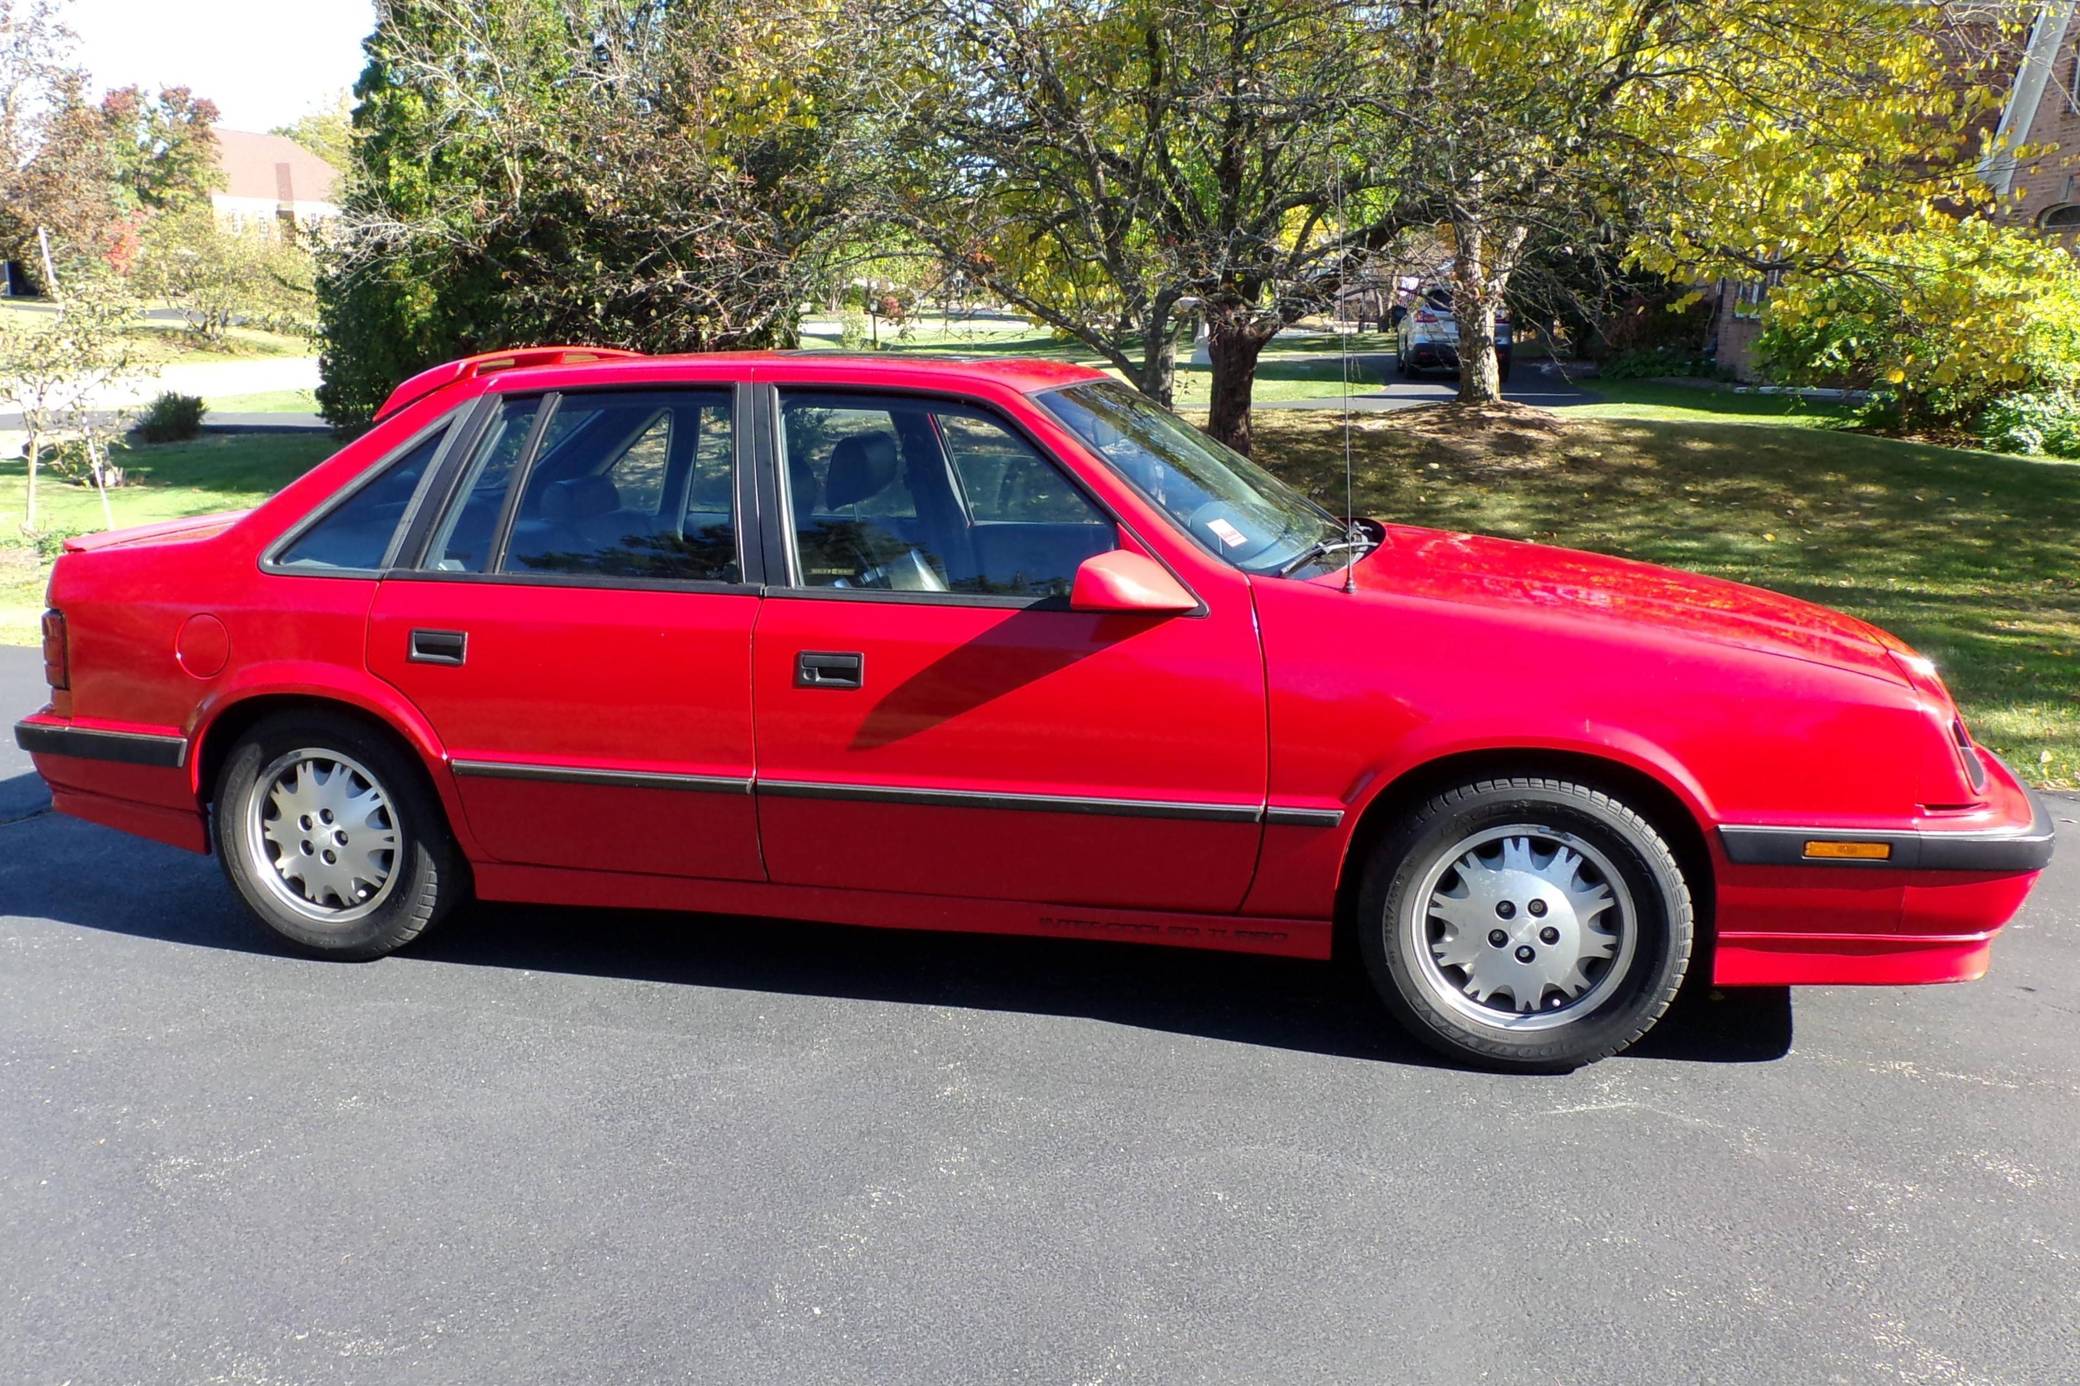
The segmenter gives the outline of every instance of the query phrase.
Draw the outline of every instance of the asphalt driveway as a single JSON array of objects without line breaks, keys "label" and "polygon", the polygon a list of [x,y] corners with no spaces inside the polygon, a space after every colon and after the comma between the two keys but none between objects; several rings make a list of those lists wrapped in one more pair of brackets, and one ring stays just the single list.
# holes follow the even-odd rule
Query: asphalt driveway
[{"label": "asphalt driveway", "polygon": [[[51,815],[11,740],[0,758],[0,1374],[5,1383],[1142,1382],[2048,1382],[2073,1380],[2080,1357],[2080,850],[2071,841],[1981,984],[1953,988],[1742,993],[1673,1015],[1643,1052],[1560,1079],[1502,1078],[1437,1067],[1378,1022],[1362,991],[1330,968],[1082,943],[975,939],[606,912],[479,909],[384,963],[336,966],[285,957],[248,925],[210,862]],[[42,699],[34,651],[0,650],[0,711],[19,716]]]}]

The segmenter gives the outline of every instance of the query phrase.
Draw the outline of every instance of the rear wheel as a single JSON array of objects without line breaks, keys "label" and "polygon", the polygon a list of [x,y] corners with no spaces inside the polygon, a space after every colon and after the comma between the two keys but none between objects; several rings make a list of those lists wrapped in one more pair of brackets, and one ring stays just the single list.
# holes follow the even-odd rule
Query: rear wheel
[{"label": "rear wheel", "polygon": [[1368,972],[1388,1007],[1419,1039],[1447,1054],[1494,1068],[1562,1072],[1624,1049],[1662,1016],[1681,985],[1691,953],[1695,922],[1687,883],[1666,842],[1643,814],[1600,790],[1568,781],[1519,778],[1470,782],[1433,797],[1376,851],[1361,894],[1360,935]]},{"label": "rear wheel", "polygon": [[343,716],[289,713],[262,720],[232,748],[217,782],[212,815],[213,842],[227,878],[255,916],[273,932],[309,953],[345,960],[378,958],[411,941],[455,906],[466,891],[463,865],[436,800],[414,761],[388,738]]}]

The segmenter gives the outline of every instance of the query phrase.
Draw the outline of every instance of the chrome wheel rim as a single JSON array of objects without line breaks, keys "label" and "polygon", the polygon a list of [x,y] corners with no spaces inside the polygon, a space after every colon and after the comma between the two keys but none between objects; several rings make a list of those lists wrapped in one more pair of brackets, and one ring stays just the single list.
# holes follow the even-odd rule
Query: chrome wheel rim
[{"label": "chrome wheel rim", "polygon": [[245,813],[248,846],[262,882],[279,902],[316,923],[343,924],[365,916],[381,905],[395,884],[403,835],[389,792],[365,766],[338,751],[305,747],[277,757],[258,776]]},{"label": "chrome wheel rim", "polygon": [[1408,932],[1422,983],[1442,1005],[1482,1026],[1509,1031],[1542,1031],[1580,1020],[1609,1002],[1628,972],[1638,941],[1637,915],[1625,881],[1602,851],[1571,833],[1539,824],[1513,824],[1474,832],[1437,856],[1410,898],[1414,928]]}]

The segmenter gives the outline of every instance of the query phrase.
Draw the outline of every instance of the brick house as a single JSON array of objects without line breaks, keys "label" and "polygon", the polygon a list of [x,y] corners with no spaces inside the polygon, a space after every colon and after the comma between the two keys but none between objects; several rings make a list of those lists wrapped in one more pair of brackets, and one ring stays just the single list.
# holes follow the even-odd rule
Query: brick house
[{"label": "brick house", "polygon": [[[2069,244],[2080,227],[2080,186],[2074,175],[2080,167],[2080,26],[2074,25],[2075,0],[2063,0],[2038,7],[2023,57],[1999,119],[1994,150],[1979,171],[2003,202],[2005,216],[2064,236]],[[2037,157],[2018,161],[2011,151],[2039,149]]]},{"label": "brick house", "polygon": [[279,226],[291,238],[314,223],[338,216],[339,208],[334,200],[341,175],[326,161],[284,136],[218,128],[214,131],[223,186],[209,195],[219,221],[262,222]]}]

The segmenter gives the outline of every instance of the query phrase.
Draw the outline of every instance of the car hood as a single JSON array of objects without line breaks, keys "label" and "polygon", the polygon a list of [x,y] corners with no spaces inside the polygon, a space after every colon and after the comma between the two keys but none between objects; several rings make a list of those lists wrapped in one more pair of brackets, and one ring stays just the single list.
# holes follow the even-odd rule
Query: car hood
[{"label": "car hood", "polygon": [[1386,524],[1383,543],[1354,567],[1358,590],[1497,608],[1547,610],[1559,615],[1616,622],[1661,633],[1778,654],[1855,670],[1896,683],[1910,683],[1873,627],[1855,618],[1805,601],[1735,582],[1587,552],[1462,533]]}]

